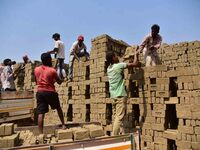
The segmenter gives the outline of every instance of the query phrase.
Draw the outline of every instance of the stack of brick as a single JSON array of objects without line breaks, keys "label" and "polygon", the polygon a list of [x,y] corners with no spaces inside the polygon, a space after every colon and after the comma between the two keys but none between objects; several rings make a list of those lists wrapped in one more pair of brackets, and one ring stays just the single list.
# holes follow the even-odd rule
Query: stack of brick
[{"label": "stack of brick", "polygon": [[34,68],[40,64],[41,63],[36,61],[33,63],[29,63],[25,65],[25,70],[24,85],[24,90],[34,90],[36,85],[35,82],[34,72]]},{"label": "stack of brick", "polygon": [[24,84],[24,80],[25,72],[26,71],[22,70],[17,71],[19,69],[23,66],[21,65],[23,64],[19,63],[14,65],[13,69],[14,73],[16,71],[18,72],[17,78],[15,80],[15,84],[16,90],[23,90]]},{"label": "stack of brick", "polygon": [[14,133],[14,124],[12,123],[3,123],[5,124],[1,124],[0,127],[0,148],[7,148],[14,147],[18,145],[19,145],[19,133]]},{"label": "stack of brick", "polygon": [[[73,82],[68,84],[68,96],[69,98],[68,103],[73,106],[73,120],[74,122],[97,121],[107,125],[107,116],[108,112],[107,108],[107,104],[111,104],[109,92],[109,87],[108,80],[106,74],[107,65],[105,57],[108,50],[114,50],[117,54],[123,55],[127,46],[129,45],[122,41],[115,40],[107,35],[102,35],[92,40],[92,47],[90,55],[90,61],[82,61],[81,63],[75,60],[74,65],[74,75]],[[110,121],[112,116],[112,112],[111,111],[110,116],[111,114]],[[84,59],[86,58],[81,58]]]},{"label": "stack of brick", "polygon": [[[37,132],[34,132],[34,128],[32,133],[31,128],[30,129],[30,130],[19,131],[20,146],[28,146],[38,144],[45,144],[56,143],[69,142],[81,140],[85,140],[92,139],[105,136],[104,130],[103,130],[102,126],[94,124],[86,124],[86,125],[74,127],[70,127],[67,129],[55,129],[53,132],[51,128],[45,127],[48,128],[44,130],[45,134],[37,134]],[[1,139],[0,141],[2,142]]]},{"label": "stack of brick", "polygon": [[[199,95],[200,87],[199,77],[200,72],[199,68],[200,62],[200,41],[194,41],[168,45],[164,43],[158,51],[162,61],[162,65],[154,67],[130,69],[124,72],[125,81],[128,92],[128,97],[127,114],[125,117],[126,123],[125,121],[126,132],[132,132],[134,127],[140,126],[142,132],[141,133],[142,149],[178,149],[199,149],[200,141],[200,110]],[[129,45],[121,41],[115,40],[107,35],[101,35],[92,40],[92,45],[89,61],[85,61],[85,57],[81,58],[82,62],[74,61],[74,81],[68,83],[64,82],[61,86],[56,86],[59,94],[63,110],[68,121],[78,122],[97,121],[103,124],[105,132],[112,131],[112,101],[109,97],[109,85],[106,73],[107,64],[105,57],[107,51],[114,51],[119,54],[121,58],[124,58],[126,63],[132,61],[135,49],[135,46],[130,47]],[[47,114],[47,117],[54,122],[59,118],[55,112]],[[143,56],[139,55],[139,60],[144,64]]]}]

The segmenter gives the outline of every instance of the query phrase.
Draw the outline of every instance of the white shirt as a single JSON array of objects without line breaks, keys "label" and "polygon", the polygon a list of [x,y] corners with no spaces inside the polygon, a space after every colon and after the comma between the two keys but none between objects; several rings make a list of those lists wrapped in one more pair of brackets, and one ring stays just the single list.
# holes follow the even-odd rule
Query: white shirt
[{"label": "white shirt", "polygon": [[[0,65],[0,88],[1,88],[2,84],[2,82],[1,79],[2,81],[1,77],[2,71],[3,73],[4,66],[2,66]],[[0,90],[1,90],[1,89],[0,89]]]},{"label": "white shirt", "polygon": [[55,40],[55,44],[54,48],[58,48],[59,49],[57,53],[56,58],[60,58],[64,59],[65,57],[65,48],[64,44],[61,40],[57,40],[56,42]]},{"label": "white shirt", "polygon": [[70,50],[70,52],[71,54],[74,50],[77,55],[82,49],[87,49],[86,45],[85,45],[83,42],[81,46],[79,46],[78,41],[75,41],[72,46]]},{"label": "white shirt", "polygon": [[8,88],[13,89],[15,89],[14,76],[13,78],[12,72],[13,72],[11,67],[9,66],[5,66],[1,75],[2,88],[4,89]]}]

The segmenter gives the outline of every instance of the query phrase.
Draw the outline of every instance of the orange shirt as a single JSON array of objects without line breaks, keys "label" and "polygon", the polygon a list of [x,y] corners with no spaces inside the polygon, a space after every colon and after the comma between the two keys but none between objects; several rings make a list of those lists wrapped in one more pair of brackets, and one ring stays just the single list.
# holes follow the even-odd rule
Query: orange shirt
[{"label": "orange shirt", "polygon": [[40,66],[35,68],[34,72],[36,79],[37,89],[38,93],[40,91],[45,91],[56,92],[55,89],[54,83],[56,82],[57,77],[57,73],[55,69],[54,68],[42,65]]}]

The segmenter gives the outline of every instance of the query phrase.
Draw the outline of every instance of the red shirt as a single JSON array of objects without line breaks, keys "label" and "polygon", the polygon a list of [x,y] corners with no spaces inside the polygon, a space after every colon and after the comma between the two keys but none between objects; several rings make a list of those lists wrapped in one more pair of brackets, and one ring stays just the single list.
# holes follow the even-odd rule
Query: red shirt
[{"label": "red shirt", "polygon": [[54,68],[42,65],[40,66],[35,68],[34,73],[36,78],[37,90],[38,91],[47,91],[56,92],[55,89],[54,83],[56,82],[57,77],[57,73],[55,69]]}]

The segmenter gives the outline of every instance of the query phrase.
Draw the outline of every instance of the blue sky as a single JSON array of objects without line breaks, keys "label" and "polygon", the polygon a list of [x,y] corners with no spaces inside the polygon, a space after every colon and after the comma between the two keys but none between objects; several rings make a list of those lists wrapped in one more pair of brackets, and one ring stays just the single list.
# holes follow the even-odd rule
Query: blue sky
[{"label": "blue sky", "polygon": [[54,42],[51,37],[53,33],[57,32],[61,34],[61,38],[65,44],[66,48],[66,58],[65,62],[68,63],[69,50],[72,44],[80,33],[85,36],[85,42],[89,51],[91,48],[91,39],[102,34],[107,34],[114,38],[123,40],[131,45],[140,44],[145,35],[149,33],[151,25],[155,23],[159,24],[161,28],[160,33],[163,38],[163,42],[171,44],[172,43],[187,41],[200,40],[200,0],[130,0],[0,0],[0,59],[1,63],[5,58],[10,58],[18,62],[22,62],[22,56],[26,54],[33,60],[40,60],[40,56],[42,52],[53,49],[54,45]]}]

